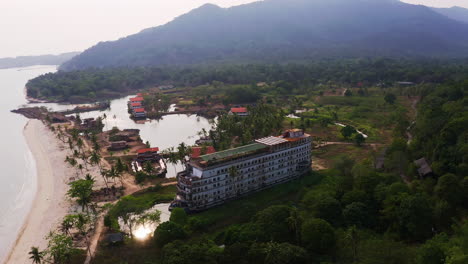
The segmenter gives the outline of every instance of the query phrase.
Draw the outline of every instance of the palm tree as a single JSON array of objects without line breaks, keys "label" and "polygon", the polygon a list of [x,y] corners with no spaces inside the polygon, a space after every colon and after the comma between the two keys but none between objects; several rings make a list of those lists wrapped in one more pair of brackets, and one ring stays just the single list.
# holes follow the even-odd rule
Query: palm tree
[{"label": "palm tree", "polygon": [[300,244],[300,238],[301,220],[298,209],[296,208],[292,208],[290,212],[290,216],[287,219],[288,224],[292,232],[294,232],[294,234],[296,241],[297,244]]},{"label": "palm tree", "polygon": [[74,225],[75,219],[74,220],[74,215],[66,215],[62,221],[61,226],[61,231],[65,233],[66,235],[70,235],[70,229],[72,229]]},{"label": "palm tree", "polygon": [[87,168],[88,161],[88,157],[87,157],[85,152],[83,150],[83,152],[80,157],[83,162],[84,165],[86,170],[88,171],[88,166]]},{"label": "palm tree", "polygon": [[353,226],[349,228],[346,233],[346,240],[348,240],[351,245],[353,253],[353,263],[357,261],[358,259],[358,250],[359,236],[356,226]]},{"label": "palm tree", "polygon": [[76,144],[77,142],[77,146],[79,150],[79,151],[83,151],[82,150],[84,143],[82,139],[80,138],[78,138]]},{"label": "palm tree", "polygon": [[91,181],[91,182],[95,183],[95,180],[89,173],[85,175],[85,180]]},{"label": "palm tree", "polygon": [[79,164],[77,168],[78,168],[82,176],[83,176],[83,170],[84,168],[82,164]]},{"label": "palm tree", "polygon": [[175,172],[176,170],[176,165],[178,161],[177,156],[177,155],[174,150],[174,147],[172,147],[164,151],[167,157],[167,160],[168,162],[173,164],[174,170]]},{"label": "palm tree", "polygon": [[101,157],[100,155],[97,151],[93,151],[90,157],[90,161],[92,165],[98,165],[98,166],[101,171],[101,167],[100,163],[101,161]]},{"label": "palm tree", "polygon": [[88,238],[88,234],[87,234],[89,230],[90,218],[88,215],[80,214],[78,214],[77,217],[76,226],[82,236],[84,236],[86,243],[88,254],[91,255],[90,246],[90,242]]},{"label": "palm tree", "polygon": [[107,177],[109,174],[110,173],[106,170],[102,169],[101,171],[100,169],[100,173],[103,178],[107,189],[109,189],[108,183],[107,181]]},{"label": "palm tree", "polygon": [[149,162],[145,162],[144,164],[144,168],[143,168],[145,172],[149,175],[151,175],[154,170],[152,163],[148,161]]},{"label": "palm tree", "polygon": [[31,247],[31,251],[28,253],[30,256],[30,258],[34,264],[38,264],[42,263],[42,262],[44,258],[45,252],[39,251],[40,250],[36,247]]}]

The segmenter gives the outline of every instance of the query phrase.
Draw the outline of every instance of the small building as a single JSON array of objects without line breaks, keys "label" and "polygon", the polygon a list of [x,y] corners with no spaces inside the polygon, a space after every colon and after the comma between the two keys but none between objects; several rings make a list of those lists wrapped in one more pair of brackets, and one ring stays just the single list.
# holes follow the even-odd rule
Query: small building
[{"label": "small building", "polygon": [[236,108],[231,108],[230,112],[228,113],[231,115],[235,115],[243,117],[248,116],[248,111],[246,107],[234,107]]},{"label": "small building", "polygon": [[420,158],[422,159],[415,160],[414,163],[418,168],[417,170],[420,177],[425,177],[429,176],[433,174],[433,172],[429,164],[425,158]]},{"label": "small building", "polygon": [[143,97],[133,97],[135,98],[130,98],[129,101],[129,103],[141,103],[145,100],[144,99]]},{"label": "small building", "polygon": [[136,159],[132,162],[132,168],[134,172],[144,171],[144,167],[147,162],[151,163],[154,169],[153,172],[156,175],[162,175],[166,173],[167,171],[166,163],[159,153],[159,148],[144,148],[146,149],[141,149],[137,151],[137,155]]},{"label": "small building", "polygon": [[126,141],[114,141],[116,142],[111,142],[111,146],[108,147],[108,150],[111,151],[116,151],[123,150],[129,147]]},{"label": "small building", "polygon": [[195,142],[197,145],[210,144],[214,141],[208,136],[201,136],[200,139],[196,140]]},{"label": "small building", "polygon": [[87,119],[83,119],[82,122],[81,126],[84,128],[92,128],[97,126],[97,121],[93,118],[85,118]]},{"label": "small building", "polygon": [[147,161],[159,160],[161,158],[159,154],[158,155],[159,149],[159,148],[155,147],[157,148],[149,148],[141,149],[137,151],[137,156],[136,160],[143,163]]},{"label": "small building", "polygon": [[175,88],[175,86],[173,85],[162,85],[158,87],[160,90],[169,90]]},{"label": "small building", "polygon": [[124,130],[109,136],[109,141],[124,141],[129,142],[134,141],[137,139],[132,139],[132,137],[136,137],[139,136],[139,130],[136,131],[136,133],[131,131],[128,131]]},{"label": "small building", "polygon": [[146,112],[144,108],[135,108],[137,109],[133,109],[133,116],[136,118],[146,118]]},{"label": "small building", "polygon": [[111,233],[113,234],[109,234],[106,236],[106,240],[109,245],[115,245],[120,244],[124,242],[124,235],[121,233]]},{"label": "small building", "polygon": [[134,110],[132,109],[142,108],[142,104],[140,102],[136,102],[134,103],[130,103],[130,109]]}]

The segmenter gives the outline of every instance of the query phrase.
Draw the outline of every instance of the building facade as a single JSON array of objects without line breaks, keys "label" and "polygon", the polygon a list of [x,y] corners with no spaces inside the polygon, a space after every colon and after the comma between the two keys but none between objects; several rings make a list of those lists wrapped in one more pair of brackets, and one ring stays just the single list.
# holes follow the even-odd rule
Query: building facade
[{"label": "building facade", "polygon": [[290,130],[277,137],[270,137],[259,139],[251,144],[237,148],[201,156],[190,161],[185,171],[178,173],[178,195],[170,207],[182,207],[192,211],[197,211],[205,209],[268,187],[297,178],[309,171],[311,166],[311,137],[300,130]]}]

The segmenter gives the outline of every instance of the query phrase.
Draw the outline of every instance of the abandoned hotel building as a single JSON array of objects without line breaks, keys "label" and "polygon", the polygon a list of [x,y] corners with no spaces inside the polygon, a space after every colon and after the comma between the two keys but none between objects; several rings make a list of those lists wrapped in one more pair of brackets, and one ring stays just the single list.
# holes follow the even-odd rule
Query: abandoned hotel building
[{"label": "abandoned hotel building", "polygon": [[284,182],[294,179],[308,172],[311,165],[311,137],[301,130],[292,129],[277,137],[272,136],[256,140],[251,144],[240,147],[201,156],[190,160],[185,171],[178,173],[178,191],[176,199],[172,202],[171,207],[181,207],[193,211],[203,210],[213,206],[221,204],[228,200]]}]

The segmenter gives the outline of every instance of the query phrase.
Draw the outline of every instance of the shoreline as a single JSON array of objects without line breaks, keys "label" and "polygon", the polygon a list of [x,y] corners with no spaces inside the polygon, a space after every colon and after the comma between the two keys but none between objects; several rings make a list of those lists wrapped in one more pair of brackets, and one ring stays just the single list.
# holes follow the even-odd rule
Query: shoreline
[{"label": "shoreline", "polygon": [[66,191],[69,189],[67,183],[70,177],[70,171],[63,161],[67,154],[65,149],[61,147],[52,132],[39,120],[29,120],[24,128],[23,132],[28,146],[34,158],[36,164],[37,178],[36,190],[34,196],[30,209],[24,221],[15,241],[12,245],[4,263],[31,263],[28,253],[32,246],[38,247],[42,252],[47,246],[47,242],[45,238],[51,230],[56,229],[64,216],[68,213],[71,204],[66,198]]}]

